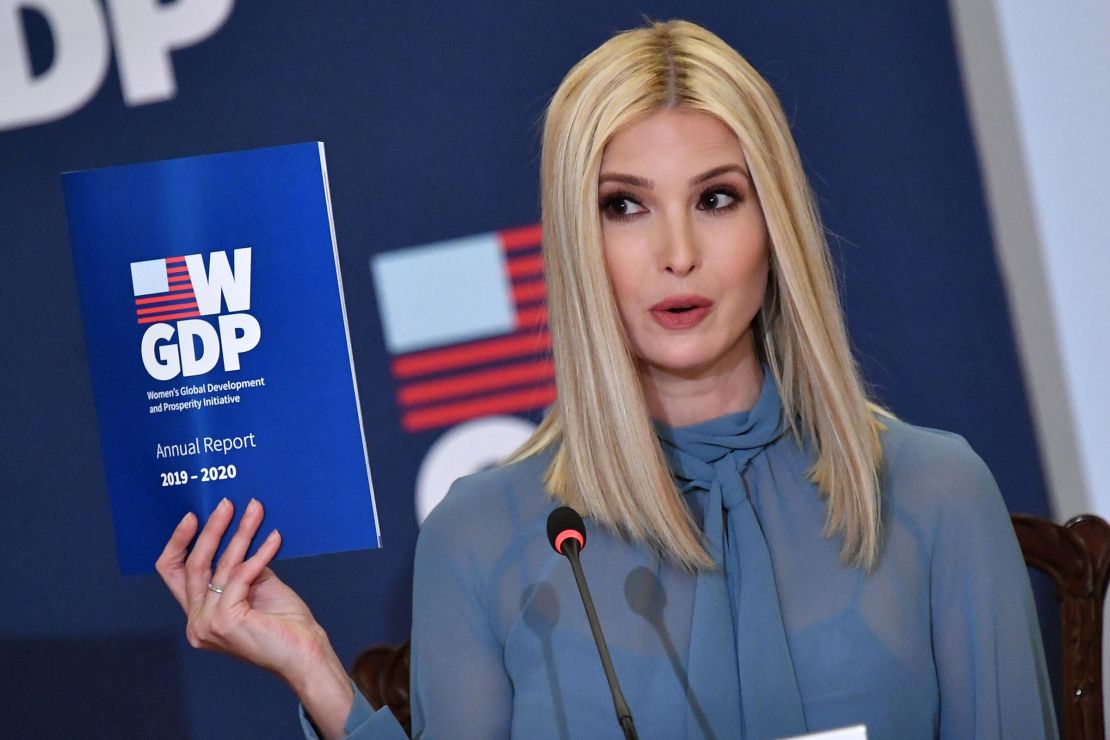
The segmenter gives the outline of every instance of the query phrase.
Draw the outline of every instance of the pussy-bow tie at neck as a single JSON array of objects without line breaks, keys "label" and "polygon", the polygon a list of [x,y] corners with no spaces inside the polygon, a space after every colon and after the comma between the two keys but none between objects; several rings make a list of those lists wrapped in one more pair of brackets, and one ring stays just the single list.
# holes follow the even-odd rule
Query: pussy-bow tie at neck
[{"label": "pussy-bow tie at neck", "polygon": [[732,414],[686,427],[674,428],[657,423],[656,430],[680,490],[687,496],[704,496],[703,531],[706,545],[718,568],[698,574],[691,632],[689,676],[690,710],[688,737],[763,739],[787,737],[807,732],[801,699],[786,638],[768,545],[754,510],[746,474],[750,466],[769,464],[763,452],[784,434],[781,399],[771,374],[765,369],[765,379],[755,406],[749,412]]}]

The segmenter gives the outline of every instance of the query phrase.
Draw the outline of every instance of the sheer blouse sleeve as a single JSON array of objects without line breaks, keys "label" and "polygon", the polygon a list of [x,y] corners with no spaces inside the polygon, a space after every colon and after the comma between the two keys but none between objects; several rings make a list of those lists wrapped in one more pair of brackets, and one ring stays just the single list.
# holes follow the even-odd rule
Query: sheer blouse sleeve
[{"label": "sheer blouse sleeve", "polygon": [[[407,740],[407,736],[388,708],[375,711],[357,687],[352,683],[352,687],[355,699],[350,712],[345,722],[345,738],[352,740]],[[302,706],[299,709],[300,720],[306,740],[320,740],[315,727]]]},{"label": "sheer blouse sleeve", "polygon": [[[512,689],[505,670],[502,645],[489,624],[483,585],[492,568],[481,548],[502,535],[488,529],[504,525],[483,520],[481,507],[473,504],[466,492],[475,485],[465,479],[456,482],[443,501],[423,523],[417,542],[414,567],[413,618],[411,653],[411,704],[413,737],[432,740],[509,737],[512,717]],[[356,700],[345,726],[351,740],[392,740],[406,737],[388,709],[372,710],[356,688]],[[302,724],[308,740],[316,740],[316,735],[302,713]]]},{"label": "sheer blouse sleeve", "polygon": [[974,738],[999,737],[1056,738],[1057,732],[1052,699],[1029,578],[1006,507],[987,465],[959,438],[960,455],[945,455],[944,464],[936,467],[934,484],[941,498],[932,533],[932,560],[930,576],[932,639],[940,697],[940,738]]},{"label": "sheer blouse sleeve", "polygon": [[483,581],[490,576],[489,544],[503,540],[505,533],[488,531],[504,524],[493,516],[486,518],[468,494],[475,483],[465,479],[456,482],[445,498],[422,525],[415,554],[412,648],[412,716],[414,736],[430,738],[508,738],[512,719],[512,689],[504,666],[503,647],[491,624]]}]

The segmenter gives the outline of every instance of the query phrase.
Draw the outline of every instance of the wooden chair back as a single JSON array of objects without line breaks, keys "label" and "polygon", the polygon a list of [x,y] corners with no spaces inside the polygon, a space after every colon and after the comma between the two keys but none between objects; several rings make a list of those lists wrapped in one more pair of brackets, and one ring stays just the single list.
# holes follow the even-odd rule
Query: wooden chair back
[{"label": "wooden chair back", "polygon": [[1014,514],[1011,518],[1026,563],[1050,575],[1056,587],[1056,598],[1061,603],[1062,653],[1062,701],[1056,706],[1062,713],[1064,740],[1103,740],[1105,732],[1102,672],[1102,634],[1104,606],[1110,574],[1110,524],[1096,515],[1079,515],[1061,526],[1043,518]]},{"label": "wooden chair back", "polygon": [[363,651],[356,657],[351,673],[353,681],[366,697],[371,706],[376,709],[388,706],[407,734],[411,737],[410,686],[410,641],[397,646],[383,645],[372,646]]}]

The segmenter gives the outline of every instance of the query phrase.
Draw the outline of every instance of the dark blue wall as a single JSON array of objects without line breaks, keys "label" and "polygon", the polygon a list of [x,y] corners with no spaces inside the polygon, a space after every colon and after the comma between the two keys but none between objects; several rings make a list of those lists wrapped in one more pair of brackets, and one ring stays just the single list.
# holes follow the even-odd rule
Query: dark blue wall
[{"label": "dark blue wall", "polygon": [[[654,2],[469,3],[241,2],[213,37],[173,55],[178,94],[171,101],[126,108],[114,64],[95,99],[65,119],[0,133],[2,391],[0,395],[0,552],[6,597],[0,617],[0,708],[19,736],[270,738],[298,736],[293,700],[277,679],[227,659],[187,648],[180,611],[156,578],[118,576],[58,174],[66,170],[319,139],[325,142],[353,343],[385,546],[380,552],[337,555],[281,563],[279,571],[308,601],[345,661],[369,643],[403,640],[410,622],[410,560],[416,533],[412,486],[420,460],[439,432],[409,435],[400,428],[367,262],[374,252],[536,222],[539,120],[547,100],[573,62],[613,33],[647,17],[685,17],[704,24],[733,44],[773,83],[783,100],[833,238],[852,335],[866,374],[881,399],[908,421],[963,433],[990,464],[1013,510],[1046,514],[1045,486],[991,237],[946,6],[937,2],[841,3],[779,2],[698,3]],[[50,63],[51,43],[42,18],[26,14],[33,57],[40,71]]]}]

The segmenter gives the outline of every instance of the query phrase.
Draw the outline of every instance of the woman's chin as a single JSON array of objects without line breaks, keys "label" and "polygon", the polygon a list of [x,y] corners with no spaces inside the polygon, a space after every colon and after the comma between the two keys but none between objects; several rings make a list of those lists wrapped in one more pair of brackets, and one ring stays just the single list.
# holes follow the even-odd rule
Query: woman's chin
[{"label": "woman's chin", "polygon": [[703,354],[694,354],[687,353],[676,356],[665,356],[641,357],[640,362],[644,369],[651,375],[657,377],[666,377],[694,381],[728,374],[736,363],[727,360],[720,356],[707,353]]},{"label": "woman's chin", "polygon": [[645,352],[638,352],[638,362],[648,375],[659,377],[667,376],[692,381],[743,374],[746,368],[754,362],[758,366],[749,331],[730,344],[720,343],[691,342],[687,344],[675,342],[670,343],[665,347],[654,347]]}]

